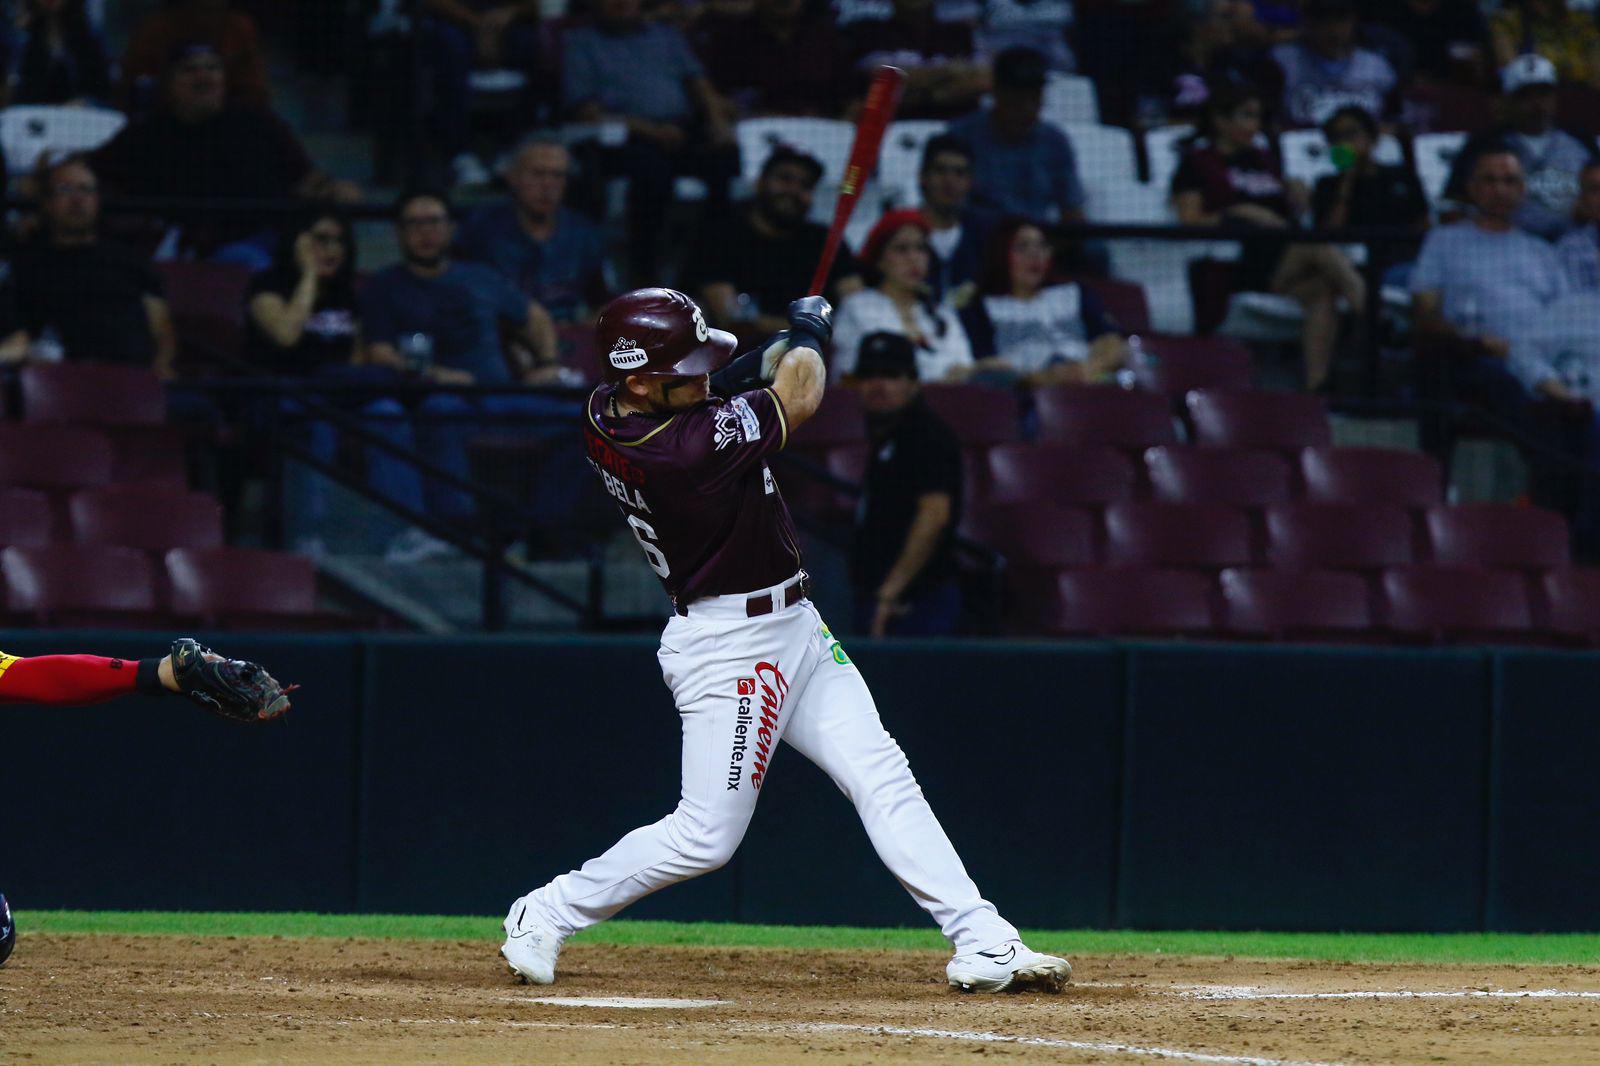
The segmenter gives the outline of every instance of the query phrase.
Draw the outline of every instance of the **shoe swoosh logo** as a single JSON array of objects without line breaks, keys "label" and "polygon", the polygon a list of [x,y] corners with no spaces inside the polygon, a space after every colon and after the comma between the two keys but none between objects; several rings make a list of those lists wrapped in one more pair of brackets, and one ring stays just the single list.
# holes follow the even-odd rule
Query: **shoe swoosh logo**
[{"label": "shoe swoosh logo", "polygon": [[978,955],[988,958],[1001,965],[1007,964],[1015,957],[1016,951],[1015,944],[1008,947],[1004,953],[977,952]]}]

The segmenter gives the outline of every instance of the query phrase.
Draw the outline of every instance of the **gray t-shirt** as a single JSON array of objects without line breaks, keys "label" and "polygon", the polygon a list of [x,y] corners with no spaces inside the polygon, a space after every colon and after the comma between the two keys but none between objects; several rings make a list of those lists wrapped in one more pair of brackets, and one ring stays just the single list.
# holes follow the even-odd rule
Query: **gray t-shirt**
[{"label": "gray t-shirt", "polygon": [[1521,230],[1494,232],[1483,229],[1470,220],[1437,227],[1426,236],[1410,280],[1411,293],[1439,292],[1445,319],[1470,335],[1487,334],[1510,339],[1527,330],[1547,305],[1564,293],[1567,286],[1552,246]]},{"label": "gray t-shirt", "polygon": [[1525,174],[1527,196],[1517,216],[1518,225],[1548,240],[1555,240],[1571,227],[1574,202],[1578,193],[1578,174],[1594,153],[1571,135],[1559,129],[1553,129],[1541,137],[1532,139],[1520,134],[1509,134],[1507,141],[1521,161]]},{"label": "gray t-shirt", "polygon": [[574,28],[565,35],[562,56],[562,101],[570,109],[595,100],[608,113],[656,121],[681,122],[692,117],[693,107],[686,84],[688,79],[703,75],[703,67],[678,29],[656,22],[643,22],[631,29],[612,33],[597,27]]},{"label": "gray t-shirt", "polygon": [[1565,235],[1555,246],[1556,253],[1564,271],[1568,288],[1574,291],[1600,291],[1600,225],[1590,223],[1580,227]]},{"label": "gray t-shirt", "polygon": [[1529,332],[1513,339],[1509,370],[1532,392],[1543,381],[1558,379],[1575,393],[1591,400],[1600,400],[1600,292],[1568,293],[1549,305]]},{"label": "gray t-shirt", "polygon": [[1397,83],[1397,77],[1389,62],[1376,52],[1358,47],[1344,60],[1330,60],[1317,55],[1302,43],[1294,42],[1276,46],[1270,54],[1284,75],[1283,110],[1290,122],[1300,126],[1319,126],[1341,107],[1357,106],[1377,118],[1382,116],[1386,99]]}]

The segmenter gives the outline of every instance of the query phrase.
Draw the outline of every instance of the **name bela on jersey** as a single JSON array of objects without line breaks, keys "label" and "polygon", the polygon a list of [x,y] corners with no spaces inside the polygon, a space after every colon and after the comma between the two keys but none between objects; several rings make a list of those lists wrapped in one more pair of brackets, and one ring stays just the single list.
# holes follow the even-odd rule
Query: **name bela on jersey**
[{"label": "name bela on jersey", "polygon": [[601,477],[606,491],[626,507],[649,513],[651,509],[637,486],[646,481],[644,471],[593,435],[586,435],[590,463]]}]

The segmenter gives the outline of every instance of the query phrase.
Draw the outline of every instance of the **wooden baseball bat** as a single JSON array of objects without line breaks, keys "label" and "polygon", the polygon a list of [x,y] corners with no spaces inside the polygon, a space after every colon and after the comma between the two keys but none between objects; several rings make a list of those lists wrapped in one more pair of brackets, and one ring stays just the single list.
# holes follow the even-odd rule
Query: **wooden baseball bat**
[{"label": "wooden baseball bat", "polygon": [[898,106],[904,86],[905,73],[897,67],[884,64],[875,73],[857,121],[852,149],[844,173],[832,223],[817,267],[808,290],[808,295],[820,295],[833,265],[843,233],[852,215],[863,188],[876,166],[884,133]]}]

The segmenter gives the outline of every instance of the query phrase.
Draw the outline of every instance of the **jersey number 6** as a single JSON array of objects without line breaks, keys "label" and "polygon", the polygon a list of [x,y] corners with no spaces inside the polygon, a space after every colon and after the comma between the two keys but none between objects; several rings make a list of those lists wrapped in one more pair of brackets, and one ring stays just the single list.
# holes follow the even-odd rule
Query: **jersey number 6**
[{"label": "jersey number 6", "polygon": [[635,537],[645,554],[650,567],[663,579],[669,577],[671,568],[656,542],[657,536],[652,526],[637,516],[629,515],[627,521]]}]

